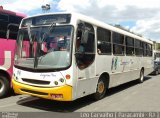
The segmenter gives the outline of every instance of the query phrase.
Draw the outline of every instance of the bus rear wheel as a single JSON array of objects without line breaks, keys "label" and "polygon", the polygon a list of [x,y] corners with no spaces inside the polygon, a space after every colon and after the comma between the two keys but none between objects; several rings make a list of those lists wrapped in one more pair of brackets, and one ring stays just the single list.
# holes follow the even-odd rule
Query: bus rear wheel
[{"label": "bus rear wheel", "polygon": [[93,96],[94,100],[98,100],[102,99],[105,95],[107,88],[107,83],[106,78],[102,76],[98,81],[96,91],[97,92],[93,94]]},{"label": "bus rear wheel", "polygon": [[160,74],[160,69],[159,68],[155,71],[155,75],[156,75]]},{"label": "bus rear wheel", "polygon": [[159,71],[157,69],[155,72],[155,75],[158,75],[159,73]]},{"label": "bus rear wheel", "polygon": [[9,91],[10,85],[8,80],[5,76],[1,75],[0,76],[0,98],[2,98],[6,96]]}]

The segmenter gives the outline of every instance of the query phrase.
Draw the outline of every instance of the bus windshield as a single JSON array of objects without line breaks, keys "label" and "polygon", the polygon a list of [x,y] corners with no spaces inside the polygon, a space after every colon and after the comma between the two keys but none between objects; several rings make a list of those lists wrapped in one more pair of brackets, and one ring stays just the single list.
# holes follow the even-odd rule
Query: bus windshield
[{"label": "bus windshield", "polygon": [[17,43],[15,57],[15,65],[20,66],[25,68],[44,69],[56,69],[65,68],[69,66],[71,62],[71,36],[73,30],[72,26],[67,25],[69,26],[64,25],[66,26],[48,26],[34,27],[32,26],[28,28],[24,28],[19,30],[19,33],[17,39]]}]

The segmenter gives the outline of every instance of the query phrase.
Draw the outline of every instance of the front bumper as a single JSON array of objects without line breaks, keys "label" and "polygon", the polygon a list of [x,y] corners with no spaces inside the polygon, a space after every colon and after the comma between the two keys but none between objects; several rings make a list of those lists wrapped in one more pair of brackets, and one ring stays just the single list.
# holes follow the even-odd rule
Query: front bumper
[{"label": "front bumper", "polygon": [[12,78],[12,82],[13,88],[15,93],[20,94],[26,94],[42,98],[54,100],[61,101],[70,101],[74,100],[72,98],[72,87],[68,85],[66,85],[58,87],[49,88],[39,87],[28,85],[20,83],[13,79]]}]

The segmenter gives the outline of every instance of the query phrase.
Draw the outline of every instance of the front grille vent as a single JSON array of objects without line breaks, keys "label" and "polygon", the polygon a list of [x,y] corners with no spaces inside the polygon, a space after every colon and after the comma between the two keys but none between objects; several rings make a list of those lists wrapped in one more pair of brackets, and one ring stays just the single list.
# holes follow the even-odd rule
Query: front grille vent
[{"label": "front grille vent", "polygon": [[37,80],[33,79],[22,78],[23,81],[28,83],[35,84],[45,85],[49,85],[50,83],[50,81]]}]

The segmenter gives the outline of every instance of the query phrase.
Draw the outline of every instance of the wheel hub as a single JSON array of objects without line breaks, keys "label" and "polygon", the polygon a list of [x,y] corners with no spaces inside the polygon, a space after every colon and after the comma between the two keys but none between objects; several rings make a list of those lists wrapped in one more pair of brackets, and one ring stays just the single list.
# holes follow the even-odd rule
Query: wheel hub
[{"label": "wheel hub", "polygon": [[99,93],[103,93],[104,91],[104,84],[105,83],[102,82],[98,83],[98,91]]}]

